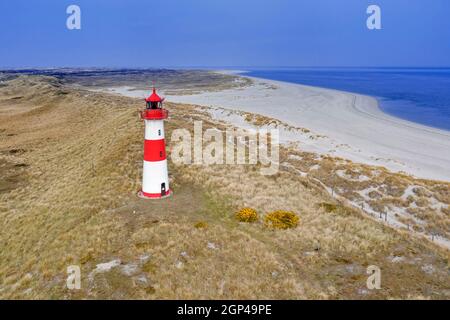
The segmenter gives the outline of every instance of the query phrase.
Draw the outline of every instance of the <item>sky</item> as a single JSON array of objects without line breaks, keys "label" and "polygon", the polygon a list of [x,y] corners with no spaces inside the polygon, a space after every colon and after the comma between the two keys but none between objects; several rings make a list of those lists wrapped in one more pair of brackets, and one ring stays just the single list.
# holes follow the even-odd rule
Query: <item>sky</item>
[{"label": "sky", "polygon": [[[317,66],[338,67],[450,67],[450,0],[201,0],[34,0],[2,0],[0,4],[0,68],[53,67],[229,67],[237,66],[256,67],[313,67]],[[366,25],[367,15],[366,10],[371,3],[381,7],[381,30],[369,30]],[[66,8],[73,4],[81,8],[81,30],[69,30],[66,26],[67,15]]]}]

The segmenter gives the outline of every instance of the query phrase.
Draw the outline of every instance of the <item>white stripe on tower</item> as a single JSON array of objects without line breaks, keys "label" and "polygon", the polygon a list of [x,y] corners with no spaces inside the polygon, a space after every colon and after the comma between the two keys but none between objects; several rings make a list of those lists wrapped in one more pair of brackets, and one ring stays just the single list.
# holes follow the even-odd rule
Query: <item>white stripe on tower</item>
[{"label": "white stripe on tower", "polygon": [[156,197],[161,197],[161,183],[165,183],[168,191],[169,186],[167,164],[166,158],[165,160],[153,162],[149,161],[143,161],[143,180],[142,191],[146,194],[154,195]]},{"label": "white stripe on tower", "polygon": [[158,140],[163,139],[165,138],[164,133],[164,121],[162,120],[145,120],[145,140]]}]

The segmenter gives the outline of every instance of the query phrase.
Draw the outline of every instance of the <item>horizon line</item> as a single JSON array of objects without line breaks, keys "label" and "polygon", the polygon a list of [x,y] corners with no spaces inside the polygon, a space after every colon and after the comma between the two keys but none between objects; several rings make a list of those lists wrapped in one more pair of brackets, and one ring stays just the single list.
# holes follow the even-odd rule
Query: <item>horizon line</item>
[{"label": "horizon line", "polygon": [[33,70],[44,70],[67,69],[122,69],[139,70],[162,69],[213,69],[217,70],[222,69],[234,69],[245,68],[250,69],[254,68],[259,69],[277,69],[275,68],[284,69],[337,69],[450,69],[450,66],[197,66],[199,65],[186,66],[172,65],[174,66],[163,65],[159,66],[144,66],[140,67],[134,66],[32,66],[10,67],[0,67],[0,71],[10,71]]}]

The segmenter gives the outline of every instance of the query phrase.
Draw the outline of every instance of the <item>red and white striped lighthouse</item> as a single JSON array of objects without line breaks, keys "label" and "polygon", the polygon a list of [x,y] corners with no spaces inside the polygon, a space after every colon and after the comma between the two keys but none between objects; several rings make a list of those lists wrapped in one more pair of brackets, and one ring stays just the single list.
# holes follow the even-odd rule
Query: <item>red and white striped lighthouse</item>
[{"label": "red and white striped lighthouse", "polygon": [[168,111],[164,109],[162,103],[164,99],[157,94],[154,87],[153,92],[149,97],[145,99],[146,103],[146,109],[141,112],[141,117],[144,121],[145,125],[144,156],[143,167],[142,188],[138,195],[142,198],[149,198],[156,199],[170,196],[171,192],[169,185],[168,171],[165,147],[164,130],[164,121],[168,116]]}]

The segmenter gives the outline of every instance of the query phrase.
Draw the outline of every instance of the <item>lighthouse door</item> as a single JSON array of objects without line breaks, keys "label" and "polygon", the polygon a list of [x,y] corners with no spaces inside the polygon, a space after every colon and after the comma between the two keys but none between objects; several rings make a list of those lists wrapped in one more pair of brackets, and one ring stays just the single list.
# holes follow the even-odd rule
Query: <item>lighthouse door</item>
[{"label": "lighthouse door", "polygon": [[166,194],[166,188],[165,183],[162,183],[161,186],[161,196],[165,196]]}]

